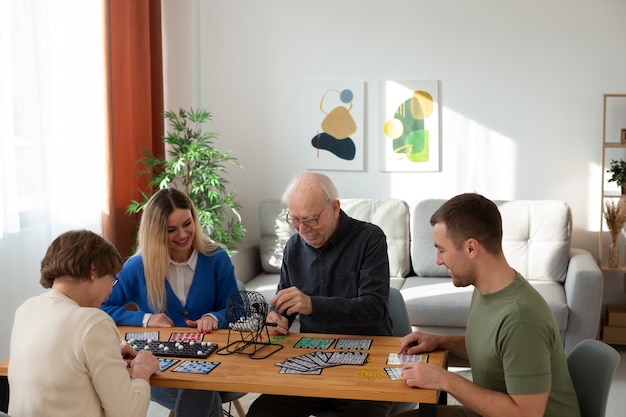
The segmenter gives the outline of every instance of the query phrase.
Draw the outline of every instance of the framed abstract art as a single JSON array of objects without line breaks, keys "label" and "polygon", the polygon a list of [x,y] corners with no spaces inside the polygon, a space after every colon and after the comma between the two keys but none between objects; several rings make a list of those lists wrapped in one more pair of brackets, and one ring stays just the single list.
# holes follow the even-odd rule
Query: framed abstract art
[{"label": "framed abstract art", "polygon": [[380,170],[393,172],[432,171],[440,171],[440,136],[439,129],[440,123],[439,84],[437,80],[432,81],[380,81],[379,86],[379,122],[380,130],[377,135],[379,143],[380,165]]},{"label": "framed abstract art", "polygon": [[307,168],[321,170],[351,170],[358,171],[363,170],[364,154],[364,82],[354,81],[307,81],[306,114],[307,120],[306,133],[300,143],[301,148],[306,156]]}]

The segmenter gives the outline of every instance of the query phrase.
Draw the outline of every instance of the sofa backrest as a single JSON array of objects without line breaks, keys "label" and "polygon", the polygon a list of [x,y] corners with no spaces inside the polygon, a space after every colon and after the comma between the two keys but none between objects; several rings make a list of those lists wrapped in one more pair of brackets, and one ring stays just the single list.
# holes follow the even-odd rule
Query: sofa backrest
[{"label": "sofa backrest", "polygon": [[[501,213],[503,224],[503,250],[509,264],[529,280],[558,281],[564,283],[570,255],[572,218],[570,207],[562,201],[550,200],[517,200],[513,201],[495,201]],[[450,276],[447,269],[436,264],[436,251],[433,244],[433,235],[429,217],[446,201],[438,198],[413,202],[410,207],[411,249],[411,256],[414,273],[421,276],[432,277]]]},{"label": "sofa backrest", "polygon": [[[411,269],[411,265],[409,253],[410,244],[409,229],[409,206],[405,201],[394,199],[384,199],[380,200],[368,199],[340,199],[341,208],[351,217],[378,225],[386,235],[391,276],[404,277],[408,275]],[[282,260],[284,246],[289,238],[296,231],[285,221],[286,209],[278,199],[269,199],[261,202],[259,206],[260,228],[261,228],[260,249],[261,264],[265,273],[279,273]]]}]

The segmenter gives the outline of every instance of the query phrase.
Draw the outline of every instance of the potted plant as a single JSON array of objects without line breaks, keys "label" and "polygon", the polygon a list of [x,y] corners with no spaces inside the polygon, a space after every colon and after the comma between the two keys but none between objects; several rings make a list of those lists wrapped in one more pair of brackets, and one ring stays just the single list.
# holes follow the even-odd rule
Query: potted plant
[{"label": "potted plant", "polygon": [[618,160],[611,160],[609,168],[606,172],[611,174],[611,176],[608,180],[608,182],[615,182],[621,189],[622,195],[626,194],[626,162],[622,159]]},{"label": "potted plant", "polygon": [[153,191],[173,186],[186,192],[196,206],[201,225],[211,239],[224,245],[231,254],[245,235],[240,213],[241,205],[235,201],[235,192],[227,190],[228,181],[223,177],[227,170],[227,163],[242,169],[237,159],[230,155],[230,151],[223,153],[217,150],[213,144],[218,135],[213,132],[203,132],[202,125],[213,117],[206,109],[180,109],[177,113],[168,111],[163,114],[171,129],[163,138],[169,158],[156,156],[149,150],[141,150],[144,156],[137,161],[141,168],[138,176],[147,178],[150,189],[148,191],[140,190],[144,201],[131,201],[126,210],[128,214],[141,212],[151,196]]}]

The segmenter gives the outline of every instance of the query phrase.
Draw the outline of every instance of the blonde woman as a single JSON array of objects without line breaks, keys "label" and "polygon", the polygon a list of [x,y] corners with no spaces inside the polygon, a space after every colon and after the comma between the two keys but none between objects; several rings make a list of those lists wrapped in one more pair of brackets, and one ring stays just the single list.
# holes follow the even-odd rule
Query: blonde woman
[{"label": "blonde woman", "polygon": [[[219,328],[229,328],[225,316],[225,308],[230,295],[237,290],[234,268],[226,251],[220,246],[212,242],[202,231],[194,204],[187,195],[173,188],[159,190],[151,198],[144,209],[139,228],[137,253],[127,261],[118,276],[119,281],[106,302],[102,303],[102,309],[111,315],[118,325],[161,327],[197,327],[199,331],[207,333]],[[200,391],[152,387],[152,400],[176,412],[176,417],[205,416],[219,416],[221,412],[221,401],[218,393],[210,391]],[[130,303],[137,305],[137,311],[129,311],[123,307]]]}]

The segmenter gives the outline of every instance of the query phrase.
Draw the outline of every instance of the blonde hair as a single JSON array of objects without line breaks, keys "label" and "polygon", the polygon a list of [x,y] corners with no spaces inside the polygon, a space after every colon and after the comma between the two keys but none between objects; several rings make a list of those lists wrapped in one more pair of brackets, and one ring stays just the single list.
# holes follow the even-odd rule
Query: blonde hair
[{"label": "blonde hair", "polygon": [[192,245],[198,252],[208,255],[221,246],[208,238],[202,229],[195,206],[190,198],[184,193],[173,188],[159,190],[153,195],[144,208],[138,232],[137,251],[142,257],[149,305],[155,313],[165,312],[166,300],[165,279],[171,257],[168,242],[168,227],[167,223],[169,215],[176,209],[186,209],[190,210],[195,229]]}]

